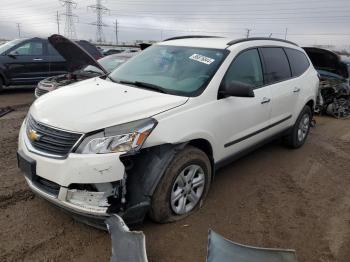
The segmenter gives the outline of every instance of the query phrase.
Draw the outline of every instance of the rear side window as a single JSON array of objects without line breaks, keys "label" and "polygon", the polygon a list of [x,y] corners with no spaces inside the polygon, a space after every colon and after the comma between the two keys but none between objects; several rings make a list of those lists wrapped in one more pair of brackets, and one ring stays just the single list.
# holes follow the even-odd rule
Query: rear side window
[{"label": "rear side window", "polygon": [[263,86],[263,75],[262,71],[260,58],[257,49],[250,49],[239,54],[234,60],[230,66],[225,76],[224,80],[224,84],[228,84],[234,81],[248,84],[253,86],[256,88]]},{"label": "rear side window", "polygon": [[60,55],[54,47],[49,43],[48,44],[48,52],[49,56],[60,56]]},{"label": "rear side window", "polygon": [[309,67],[309,61],[303,52],[301,52],[301,51],[289,48],[285,48],[285,50],[289,60],[292,72],[293,77],[299,76],[303,74]]},{"label": "rear side window", "polygon": [[282,81],[291,78],[291,73],[289,63],[286,55],[283,49],[278,47],[268,47],[264,48],[261,48],[261,52],[263,57],[264,63],[264,77],[266,84],[271,84],[273,83]]}]

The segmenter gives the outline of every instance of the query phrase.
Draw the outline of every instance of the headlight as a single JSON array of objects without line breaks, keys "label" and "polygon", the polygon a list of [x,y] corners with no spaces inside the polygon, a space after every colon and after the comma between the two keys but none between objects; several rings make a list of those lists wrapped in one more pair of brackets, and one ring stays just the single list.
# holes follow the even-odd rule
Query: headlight
[{"label": "headlight", "polygon": [[120,152],[131,152],[139,150],[142,146],[146,139],[157,124],[156,120],[149,118],[150,119],[145,119],[107,128],[103,131],[91,136],[87,137],[78,148],[76,152],[84,154],[100,154]]}]

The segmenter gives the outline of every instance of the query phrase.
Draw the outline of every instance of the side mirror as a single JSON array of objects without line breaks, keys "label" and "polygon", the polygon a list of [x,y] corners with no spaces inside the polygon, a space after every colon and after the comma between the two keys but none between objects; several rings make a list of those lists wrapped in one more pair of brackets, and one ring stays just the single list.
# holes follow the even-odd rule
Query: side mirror
[{"label": "side mirror", "polygon": [[231,96],[240,97],[253,97],[255,96],[254,91],[254,86],[253,86],[249,84],[237,81],[233,81],[227,84],[223,84],[220,89],[219,93],[225,97]]},{"label": "side mirror", "polygon": [[9,52],[7,55],[12,58],[17,58],[15,57],[19,54],[17,52],[13,50],[14,51]]}]

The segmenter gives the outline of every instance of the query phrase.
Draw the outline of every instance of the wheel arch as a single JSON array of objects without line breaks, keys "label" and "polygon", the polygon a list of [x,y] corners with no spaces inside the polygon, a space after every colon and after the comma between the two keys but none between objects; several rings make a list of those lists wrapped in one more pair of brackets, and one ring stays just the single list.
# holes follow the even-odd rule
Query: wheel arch
[{"label": "wheel arch", "polygon": [[313,115],[314,112],[315,104],[315,102],[313,99],[309,99],[306,103],[305,105],[310,107]]},{"label": "wheel arch", "polygon": [[211,165],[211,170],[212,180],[214,177],[215,173],[215,169],[214,167],[215,165],[213,153],[213,149],[211,144],[208,140],[201,138],[197,139],[194,139],[189,141],[187,144],[197,148],[203,151],[208,157],[210,161]]}]

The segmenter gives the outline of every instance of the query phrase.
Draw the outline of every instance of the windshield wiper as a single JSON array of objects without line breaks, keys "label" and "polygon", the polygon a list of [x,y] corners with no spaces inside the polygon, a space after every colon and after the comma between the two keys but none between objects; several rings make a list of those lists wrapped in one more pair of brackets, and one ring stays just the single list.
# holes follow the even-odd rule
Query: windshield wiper
[{"label": "windshield wiper", "polygon": [[167,93],[167,91],[163,88],[159,86],[149,83],[138,81],[131,81],[121,80],[117,82],[123,84],[131,85],[139,87],[146,89],[152,90],[163,93]]},{"label": "windshield wiper", "polygon": [[110,76],[109,74],[104,75],[107,77],[105,78],[108,78],[111,82],[115,83],[119,83],[119,81],[117,81],[111,77]]}]

